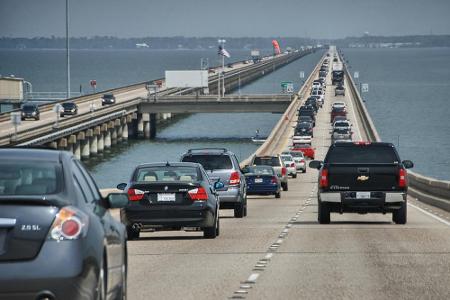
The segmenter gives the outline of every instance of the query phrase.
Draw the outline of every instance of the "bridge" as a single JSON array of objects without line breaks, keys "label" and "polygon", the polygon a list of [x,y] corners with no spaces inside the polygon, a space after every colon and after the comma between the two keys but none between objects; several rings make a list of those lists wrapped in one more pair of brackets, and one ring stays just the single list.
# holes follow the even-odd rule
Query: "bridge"
[{"label": "bridge", "polygon": [[[450,212],[425,204],[423,198],[417,196],[416,191],[431,196],[433,189],[439,190],[442,201],[450,202],[447,182],[421,181],[420,175],[410,172],[409,177],[411,187],[408,199],[408,222],[405,226],[392,224],[390,215],[343,215],[333,214],[331,225],[318,225],[317,220],[317,171],[308,168],[307,173],[289,181],[289,191],[283,192],[281,199],[251,196],[248,201],[248,218],[234,219],[229,211],[221,211],[221,236],[214,241],[202,240],[198,233],[144,233],[141,240],[129,242],[129,297],[133,299],[144,299],[149,294],[156,298],[221,299],[326,299],[343,298],[357,299],[420,298],[447,298],[449,291],[447,283],[450,264]],[[333,100],[346,101],[349,117],[354,125],[356,139],[374,141],[381,140],[351,77],[346,71],[346,96],[336,98],[328,77],[325,104],[317,116],[313,145],[316,149],[316,157],[322,160],[330,144],[329,129],[329,115]],[[308,96],[312,81],[317,75],[321,60],[303,87],[293,99],[266,141],[254,154],[273,154],[282,152],[290,143],[297,110]]]},{"label": "bridge", "polygon": [[[141,240],[128,242],[128,298],[133,299],[163,298],[170,299],[330,299],[447,298],[450,293],[448,285],[450,265],[450,183],[433,179],[409,171],[408,222],[405,226],[392,224],[390,215],[343,215],[333,214],[331,225],[318,225],[317,220],[317,171],[308,168],[307,173],[289,181],[289,190],[282,193],[281,199],[251,196],[248,201],[248,218],[234,219],[231,211],[221,211],[221,234],[216,240],[204,240],[199,233],[169,232],[143,233]],[[214,97],[186,95],[170,95],[180,91],[162,91],[155,103],[142,85],[114,92],[119,99],[116,105],[92,112],[87,109],[90,101],[99,101],[99,94],[79,100],[83,110],[75,123],[66,125],[72,118],[62,121],[61,127],[36,135],[19,137],[21,143],[40,144],[49,143],[58,148],[70,147],[72,151],[91,150],[91,145],[100,145],[98,136],[104,143],[127,138],[128,126],[135,120],[143,132],[156,122],[154,114],[166,114],[172,111],[178,100],[185,107],[175,113],[181,113],[198,103],[199,108],[217,109],[222,106],[245,106],[245,102],[263,103],[272,102],[273,108],[284,111],[267,140],[254,154],[269,154],[280,153],[290,145],[298,109],[308,96],[312,82],[317,76],[322,58],[301,89],[291,100],[284,97],[269,98],[254,96],[228,96],[218,101]],[[346,102],[357,140],[381,141],[378,133],[351,77],[346,69],[345,76],[346,96],[336,98],[328,77],[325,106],[318,112],[313,142],[318,160],[323,158],[330,144],[329,131],[329,116],[332,101],[338,100]],[[229,89],[237,79],[230,73],[227,83]],[[0,126],[0,133],[11,133],[10,129]],[[22,134],[33,129],[24,125]],[[84,140],[78,148],[72,146]],[[270,63],[260,68],[271,68]],[[113,211],[113,216],[118,217],[118,211]],[[51,127],[53,120],[46,125]],[[214,76],[210,80],[214,85]],[[241,164],[248,164],[248,159]]]}]

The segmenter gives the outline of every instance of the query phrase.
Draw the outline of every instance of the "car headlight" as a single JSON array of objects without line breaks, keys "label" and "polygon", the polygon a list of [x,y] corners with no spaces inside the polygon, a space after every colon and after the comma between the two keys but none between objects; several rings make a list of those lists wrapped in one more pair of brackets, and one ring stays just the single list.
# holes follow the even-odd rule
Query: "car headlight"
[{"label": "car headlight", "polygon": [[74,107],[72,110],[71,108],[71,112],[75,112],[75,111]]},{"label": "car headlight", "polygon": [[22,116],[26,115],[25,114],[25,112],[22,112]]},{"label": "car headlight", "polygon": [[36,112],[32,112],[32,116],[35,116],[36,114]]}]

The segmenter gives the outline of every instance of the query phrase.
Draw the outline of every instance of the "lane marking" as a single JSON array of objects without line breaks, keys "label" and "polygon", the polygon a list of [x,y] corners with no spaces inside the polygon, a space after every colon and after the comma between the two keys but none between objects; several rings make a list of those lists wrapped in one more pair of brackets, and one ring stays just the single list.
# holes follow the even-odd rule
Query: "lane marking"
[{"label": "lane marking", "polygon": [[253,273],[248,277],[247,282],[248,283],[255,283],[258,278],[261,275],[258,273]]},{"label": "lane marking", "polygon": [[446,225],[450,227],[450,222],[447,221],[442,218],[431,213],[413,204],[409,203],[408,204],[408,205],[414,208],[431,217]]}]

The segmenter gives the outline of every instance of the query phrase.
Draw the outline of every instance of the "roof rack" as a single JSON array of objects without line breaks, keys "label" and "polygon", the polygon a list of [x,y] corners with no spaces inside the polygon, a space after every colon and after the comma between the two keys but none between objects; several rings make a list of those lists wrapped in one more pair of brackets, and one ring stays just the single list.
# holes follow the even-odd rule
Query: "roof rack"
[{"label": "roof rack", "polygon": [[187,153],[192,153],[194,151],[199,151],[210,150],[223,151],[221,152],[225,153],[229,151],[225,148],[192,148],[194,149],[189,149]]}]

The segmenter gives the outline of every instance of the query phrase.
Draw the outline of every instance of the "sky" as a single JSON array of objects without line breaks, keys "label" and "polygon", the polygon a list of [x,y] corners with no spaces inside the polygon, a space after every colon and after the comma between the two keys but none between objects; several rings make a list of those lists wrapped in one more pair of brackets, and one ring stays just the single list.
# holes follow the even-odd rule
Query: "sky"
[{"label": "sky", "polygon": [[[372,35],[450,34],[450,0],[223,0],[70,0],[70,35],[77,37],[87,36],[148,37],[162,36],[215,37],[303,37],[332,39],[350,36],[360,36],[367,32]],[[65,36],[65,0],[0,0],[0,37],[10,37]]]}]

